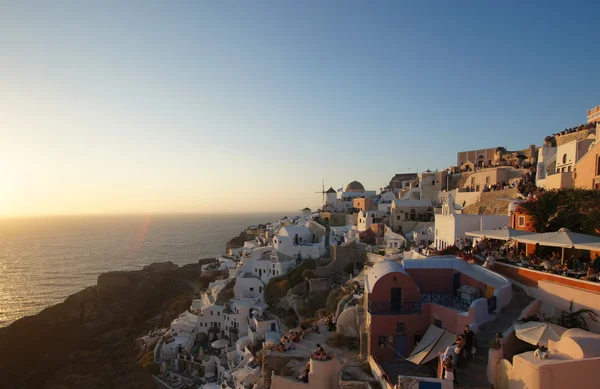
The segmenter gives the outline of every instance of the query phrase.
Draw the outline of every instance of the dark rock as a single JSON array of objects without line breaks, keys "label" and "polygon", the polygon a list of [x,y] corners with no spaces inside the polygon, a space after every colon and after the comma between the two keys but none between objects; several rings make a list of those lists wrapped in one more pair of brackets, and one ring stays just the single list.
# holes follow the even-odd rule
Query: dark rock
[{"label": "dark rock", "polygon": [[188,309],[194,296],[193,289],[201,272],[199,264],[189,265],[179,268],[171,264],[156,264],[139,271],[106,273],[99,276],[97,286],[87,288],[67,298],[64,302],[45,309],[39,314],[23,318],[0,330],[0,386],[4,389],[25,388],[151,388],[152,384],[149,373],[138,362],[134,339],[154,328],[166,326],[183,311]]}]

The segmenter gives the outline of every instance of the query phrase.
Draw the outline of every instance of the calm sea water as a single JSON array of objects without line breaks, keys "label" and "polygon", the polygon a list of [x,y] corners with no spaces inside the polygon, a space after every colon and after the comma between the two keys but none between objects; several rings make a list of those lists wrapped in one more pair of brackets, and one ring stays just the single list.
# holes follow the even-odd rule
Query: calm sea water
[{"label": "calm sea water", "polygon": [[153,262],[170,261],[179,265],[195,262],[199,259],[224,254],[227,241],[248,226],[276,220],[284,215],[277,214],[214,215],[159,216],[81,217],[26,219],[0,221],[0,327],[26,315],[36,314],[44,308],[63,301],[68,296],[96,283],[99,274],[113,270],[136,270]]}]

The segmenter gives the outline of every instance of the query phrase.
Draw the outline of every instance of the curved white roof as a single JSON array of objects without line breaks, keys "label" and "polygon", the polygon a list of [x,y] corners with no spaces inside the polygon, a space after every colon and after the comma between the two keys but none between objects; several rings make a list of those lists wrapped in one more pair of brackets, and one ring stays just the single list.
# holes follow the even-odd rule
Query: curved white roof
[{"label": "curved white roof", "polygon": [[451,255],[446,256],[430,257],[423,259],[404,259],[403,263],[405,269],[453,269],[458,271],[497,289],[510,284],[510,283],[506,278],[499,274],[484,268],[482,266],[472,265],[464,261],[464,260]]},{"label": "curved white roof", "polygon": [[368,292],[371,292],[373,287],[378,280],[385,275],[390,273],[397,272],[401,272],[406,274],[404,267],[401,263],[391,260],[387,259],[382,261],[375,264],[369,271],[367,277],[367,284]]}]

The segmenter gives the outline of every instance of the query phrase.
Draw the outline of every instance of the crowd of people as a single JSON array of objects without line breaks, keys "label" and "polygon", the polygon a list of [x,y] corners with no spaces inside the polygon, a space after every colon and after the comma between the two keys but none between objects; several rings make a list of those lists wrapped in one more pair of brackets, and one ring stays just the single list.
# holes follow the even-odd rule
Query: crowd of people
[{"label": "crowd of people", "polygon": [[578,131],[591,129],[596,127],[596,123],[585,123],[587,124],[582,124],[578,126],[566,129],[558,133],[553,134],[552,137],[561,136],[577,132]]},{"label": "crowd of people", "polygon": [[446,349],[443,355],[443,360],[442,364],[443,370],[442,377],[447,380],[453,381],[455,385],[459,385],[457,378],[457,368],[464,368],[466,364],[470,361],[473,355],[476,351],[476,340],[474,332],[471,330],[469,325],[466,325],[463,333],[457,335],[454,343]]},{"label": "crowd of people", "polygon": [[279,343],[275,346],[275,351],[284,352],[291,349],[291,343],[298,343],[310,333],[315,333],[319,334],[320,332],[318,325],[316,324],[308,328],[302,324],[299,329],[294,329],[289,331],[281,336]]}]

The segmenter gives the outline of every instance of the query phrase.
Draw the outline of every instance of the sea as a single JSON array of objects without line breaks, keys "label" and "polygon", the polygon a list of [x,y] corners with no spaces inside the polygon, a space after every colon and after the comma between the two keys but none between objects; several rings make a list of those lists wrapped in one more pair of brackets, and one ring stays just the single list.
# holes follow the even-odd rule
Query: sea
[{"label": "sea", "polygon": [[98,275],[104,272],[120,270],[138,270],[151,263],[169,261],[179,265],[194,263],[200,259],[225,254],[226,243],[248,226],[276,221],[286,214],[278,213],[250,214],[213,214],[138,216],[98,216],[52,217],[0,220],[0,328],[24,316],[36,314],[46,307],[62,302],[68,296],[96,283]]}]

